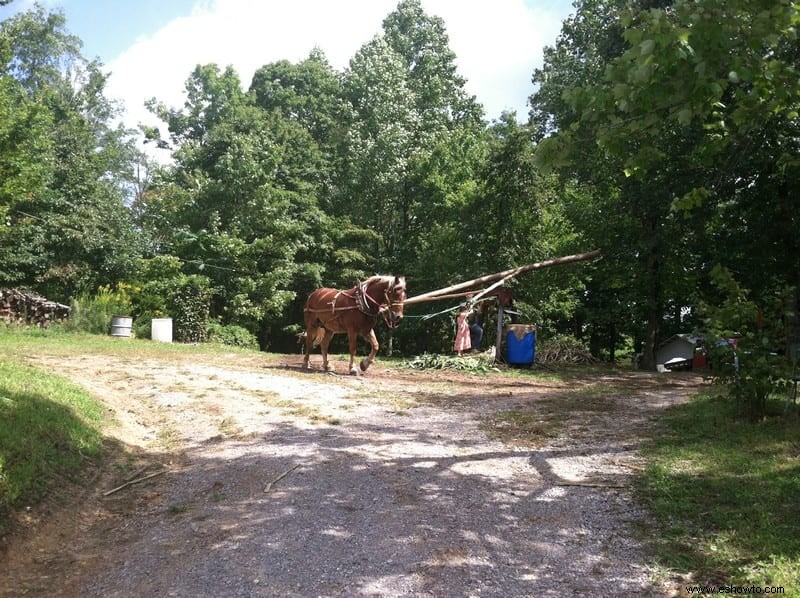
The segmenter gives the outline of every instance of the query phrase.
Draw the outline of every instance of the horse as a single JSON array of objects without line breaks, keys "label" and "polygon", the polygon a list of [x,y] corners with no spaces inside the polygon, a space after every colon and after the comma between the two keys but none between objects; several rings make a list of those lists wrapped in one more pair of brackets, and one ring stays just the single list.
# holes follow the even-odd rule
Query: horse
[{"label": "horse", "polygon": [[320,345],[323,362],[323,369],[331,372],[333,368],[328,364],[328,347],[333,335],[346,332],[348,336],[350,357],[349,370],[350,376],[359,374],[354,365],[358,336],[362,336],[371,343],[371,353],[359,363],[361,371],[365,372],[373,361],[380,347],[374,331],[378,316],[382,316],[388,328],[396,328],[402,319],[406,290],[405,278],[396,276],[376,276],[365,280],[349,290],[339,290],[331,288],[321,288],[312,292],[305,303],[304,316],[306,330],[305,351],[303,365],[304,369],[310,369],[309,360],[313,347]]}]

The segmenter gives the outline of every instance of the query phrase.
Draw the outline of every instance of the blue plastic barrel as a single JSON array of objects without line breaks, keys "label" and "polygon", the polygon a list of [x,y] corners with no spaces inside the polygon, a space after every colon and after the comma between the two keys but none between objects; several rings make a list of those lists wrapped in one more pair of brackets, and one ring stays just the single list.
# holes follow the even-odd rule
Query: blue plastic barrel
[{"label": "blue plastic barrel", "polygon": [[507,363],[514,365],[532,365],[535,358],[535,338],[536,330],[535,326],[531,325],[511,324],[506,327],[506,337]]}]

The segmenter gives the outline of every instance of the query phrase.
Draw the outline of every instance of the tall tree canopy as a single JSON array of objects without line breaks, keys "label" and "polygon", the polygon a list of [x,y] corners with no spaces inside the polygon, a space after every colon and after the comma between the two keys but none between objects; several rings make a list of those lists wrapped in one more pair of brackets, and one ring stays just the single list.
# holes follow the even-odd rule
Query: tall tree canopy
[{"label": "tall tree canopy", "polygon": [[[549,52],[547,67],[537,75],[542,87],[533,98],[533,119],[543,129],[556,123],[559,132],[539,144],[540,161],[579,175],[583,180],[603,183],[593,201],[607,205],[617,228],[630,216],[635,227],[621,233],[629,241],[641,230],[640,238],[628,249],[629,262],[645,283],[641,316],[646,317],[645,364],[652,366],[652,351],[669,316],[679,320],[698,299],[693,289],[704,288],[711,263],[718,262],[743,271],[752,289],[772,289],[780,276],[797,281],[796,266],[788,255],[797,245],[783,230],[783,223],[797,223],[796,209],[785,198],[795,185],[798,101],[796,29],[799,11],[795,2],[713,1],[641,2],[632,6],[589,0],[577,4],[578,14],[563,31],[558,50]],[[777,241],[777,252],[767,256],[766,239]],[[763,265],[768,265],[772,282],[764,286]],[[572,76],[587,69],[592,73],[583,81]],[[591,40],[588,51],[579,51],[585,40]],[[615,265],[624,272],[625,256]],[[766,236],[753,235],[755,224]],[[583,24],[591,24],[588,32],[580,33]]]},{"label": "tall tree canopy", "polygon": [[106,79],[98,63],[85,61],[80,54],[80,40],[66,33],[63,13],[47,13],[40,7],[0,22],[0,211],[5,221],[0,228],[0,278],[1,284],[34,287],[52,297],[66,301],[70,296],[125,277],[134,267],[138,247],[131,220],[124,203],[132,155],[129,133],[112,123],[118,109],[103,95]]}]

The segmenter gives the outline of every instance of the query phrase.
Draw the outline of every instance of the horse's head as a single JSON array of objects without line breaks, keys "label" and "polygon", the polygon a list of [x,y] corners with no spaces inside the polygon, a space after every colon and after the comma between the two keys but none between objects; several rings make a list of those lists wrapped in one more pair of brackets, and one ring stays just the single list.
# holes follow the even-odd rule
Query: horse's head
[{"label": "horse's head", "polygon": [[[364,302],[360,309],[364,313],[371,316],[381,315],[389,328],[396,328],[399,324],[403,317],[404,303],[406,299],[406,285],[404,277],[392,276],[380,276],[376,275],[360,284],[361,294]],[[376,308],[375,312],[371,311]]]},{"label": "horse's head", "polygon": [[388,327],[393,328],[398,326],[403,317],[404,303],[406,299],[406,286],[405,277],[394,276],[390,278],[390,283],[386,291],[386,309],[384,315],[385,320]]}]

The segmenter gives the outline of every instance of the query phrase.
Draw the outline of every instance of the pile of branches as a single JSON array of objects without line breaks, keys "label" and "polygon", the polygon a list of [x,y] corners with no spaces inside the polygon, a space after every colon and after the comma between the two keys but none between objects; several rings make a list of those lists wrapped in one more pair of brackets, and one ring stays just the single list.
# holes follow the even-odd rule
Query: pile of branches
[{"label": "pile of branches", "polygon": [[47,327],[54,322],[59,322],[68,318],[70,313],[70,307],[47,299],[35,294],[21,291],[17,289],[0,289],[0,321],[10,324],[17,324],[32,325],[40,327]]},{"label": "pile of branches", "polygon": [[600,359],[592,355],[589,350],[582,345],[574,338],[570,336],[559,336],[542,343],[536,350],[536,360],[538,363],[551,365],[558,364],[566,364],[583,365],[600,363]]},{"label": "pile of branches", "polygon": [[425,370],[452,370],[476,373],[486,373],[490,371],[500,371],[494,366],[495,358],[494,346],[487,351],[460,356],[451,356],[425,353],[403,362],[402,366],[410,369]]}]

